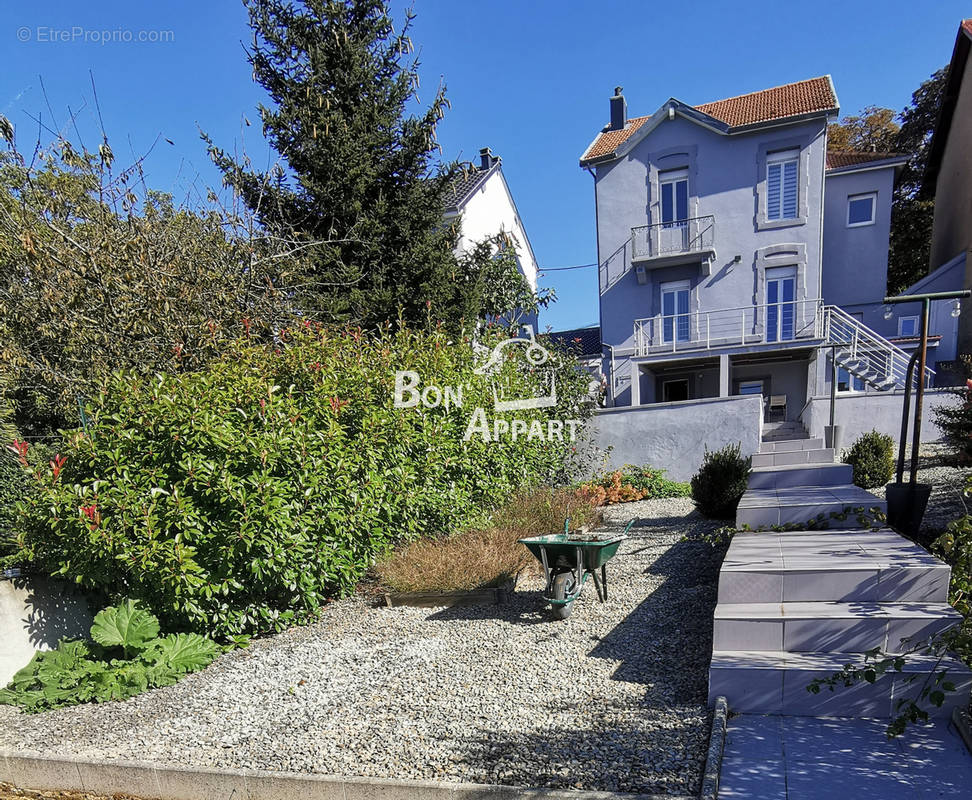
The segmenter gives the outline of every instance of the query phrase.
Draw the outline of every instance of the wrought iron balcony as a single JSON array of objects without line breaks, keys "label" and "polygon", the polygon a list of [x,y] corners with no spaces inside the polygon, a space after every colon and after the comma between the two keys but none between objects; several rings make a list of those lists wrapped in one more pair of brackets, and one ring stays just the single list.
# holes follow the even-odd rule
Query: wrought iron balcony
[{"label": "wrought iron balcony", "polygon": [[[631,234],[632,262],[642,264],[647,267],[657,266],[687,260],[686,257],[705,256],[714,256],[715,244],[715,216],[709,215],[665,223],[659,223],[633,228]],[[657,260],[657,264],[645,263]]]}]

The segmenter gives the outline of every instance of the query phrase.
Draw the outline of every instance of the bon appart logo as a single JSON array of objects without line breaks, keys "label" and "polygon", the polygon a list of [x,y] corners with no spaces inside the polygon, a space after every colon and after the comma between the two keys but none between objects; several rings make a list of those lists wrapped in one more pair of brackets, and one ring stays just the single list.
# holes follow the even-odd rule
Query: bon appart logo
[{"label": "bon appart logo", "polygon": [[[557,401],[556,371],[552,366],[551,353],[531,336],[515,337],[497,343],[484,363],[473,370],[474,374],[486,376],[492,375],[491,388],[493,403],[493,418],[480,406],[473,407],[463,438],[465,442],[478,435],[484,442],[525,439],[529,441],[536,439],[552,442],[574,441],[580,420],[551,418],[546,420],[501,417],[496,414],[556,407]],[[419,373],[409,370],[395,372],[394,401],[395,408],[434,408],[439,406],[463,408],[464,386],[441,386],[431,383],[423,385]],[[523,359],[523,366],[529,369],[538,377],[539,391],[526,396],[513,396],[514,388],[512,382],[502,380],[500,375],[504,362],[513,356]]]}]

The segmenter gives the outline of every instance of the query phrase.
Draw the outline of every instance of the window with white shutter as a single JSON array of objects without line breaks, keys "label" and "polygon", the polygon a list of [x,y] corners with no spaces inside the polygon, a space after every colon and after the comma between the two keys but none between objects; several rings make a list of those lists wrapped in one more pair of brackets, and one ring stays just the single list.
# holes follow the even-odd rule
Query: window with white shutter
[{"label": "window with white shutter", "polygon": [[799,152],[795,149],[771,154],[767,158],[767,220],[797,219],[798,197]]}]

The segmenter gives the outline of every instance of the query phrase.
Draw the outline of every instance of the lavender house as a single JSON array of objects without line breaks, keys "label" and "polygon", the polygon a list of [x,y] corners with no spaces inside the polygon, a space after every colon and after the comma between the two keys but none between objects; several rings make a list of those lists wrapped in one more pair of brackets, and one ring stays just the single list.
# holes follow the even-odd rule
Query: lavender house
[{"label": "lavender house", "polygon": [[[880,153],[827,153],[827,124],[838,115],[838,99],[830,76],[824,76],[694,107],[671,97],[649,116],[629,117],[620,87],[610,101],[610,120],[585,151],[579,162],[594,178],[598,254],[601,333],[611,406],[656,406],[668,408],[665,426],[691,425],[698,413],[681,405],[705,403],[709,428],[720,403],[728,418],[757,413],[763,419],[800,425],[819,436],[835,358],[841,396],[886,396],[903,387],[910,350],[917,344],[916,310],[898,305],[889,319],[884,315],[891,199],[895,178],[907,158]],[[947,314],[932,321],[941,357],[954,358],[955,324]],[[895,429],[901,400],[888,405],[882,427]],[[934,381],[934,351],[926,381]],[[761,399],[757,404],[735,402],[746,397]]]}]

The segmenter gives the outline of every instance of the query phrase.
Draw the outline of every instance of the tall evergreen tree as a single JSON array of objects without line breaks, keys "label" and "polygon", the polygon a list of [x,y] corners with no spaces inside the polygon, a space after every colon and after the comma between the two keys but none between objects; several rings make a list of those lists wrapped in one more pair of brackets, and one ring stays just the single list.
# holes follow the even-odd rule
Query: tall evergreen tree
[{"label": "tall evergreen tree", "polygon": [[351,322],[368,326],[396,317],[400,309],[407,320],[424,318],[429,309],[439,318],[448,318],[466,304],[457,301],[461,271],[453,254],[458,230],[443,223],[443,193],[455,165],[440,165],[435,133],[448,103],[441,84],[428,107],[413,116],[410,111],[417,105],[418,65],[409,36],[411,11],[397,32],[385,0],[247,0],[253,43],[247,52],[255,80],[267,90],[271,103],[259,107],[264,134],[284,163],[269,172],[254,171],[246,158],[235,159],[207,139],[213,161],[266,227],[299,234],[307,243],[308,266],[299,301],[302,311],[323,320]]}]

